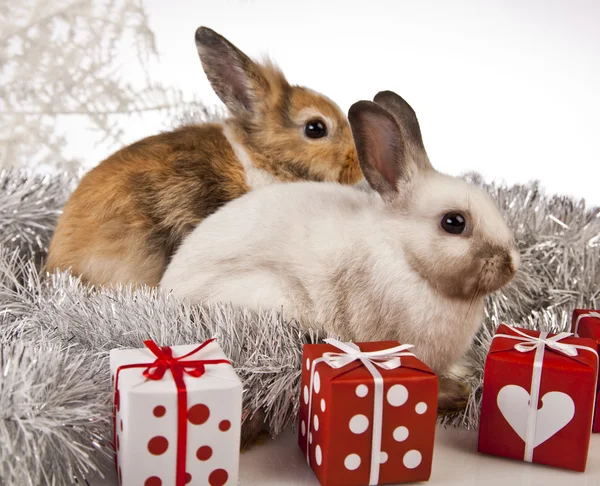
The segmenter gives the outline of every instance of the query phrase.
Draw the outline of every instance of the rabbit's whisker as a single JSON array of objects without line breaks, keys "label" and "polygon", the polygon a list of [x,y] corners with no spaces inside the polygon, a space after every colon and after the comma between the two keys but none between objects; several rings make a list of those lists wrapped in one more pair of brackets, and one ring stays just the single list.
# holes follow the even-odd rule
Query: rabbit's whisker
[{"label": "rabbit's whisker", "polygon": [[469,302],[463,323],[463,325],[465,325],[469,318],[474,308],[474,302],[476,302],[481,293],[480,291],[480,287],[479,280],[478,280],[475,288]]}]

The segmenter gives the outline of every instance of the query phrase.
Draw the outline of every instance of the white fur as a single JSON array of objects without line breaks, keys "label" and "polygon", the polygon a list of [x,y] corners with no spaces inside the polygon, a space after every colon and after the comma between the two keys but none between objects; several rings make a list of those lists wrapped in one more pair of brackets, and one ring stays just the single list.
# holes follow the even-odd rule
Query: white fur
[{"label": "white fur", "polygon": [[[197,303],[214,300],[255,308],[282,308],[287,318],[297,318],[303,326],[357,341],[393,339],[416,345],[419,356],[437,371],[444,371],[466,351],[480,323],[484,299],[477,300],[472,308],[463,300],[443,296],[418,274],[405,257],[407,242],[419,242],[418,231],[424,239],[429,238],[429,211],[440,209],[453,196],[445,191],[444,184],[464,188],[457,179],[437,175],[423,182],[417,200],[415,213],[401,217],[387,205],[377,193],[329,183],[298,183],[269,186],[250,193],[228,204],[203,222],[189,235],[173,258],[161,283],[162,288],[172,289],[175,295]],[[499,229],[500,238],[512,238],[497,212],[487,211],[480,218],[487,218],[494,232]],[[334,285],[342,268],[350,284],[341,290]],[[476,208],[484,206],[487,198],[472,191]],[[340,315],[342,301],[348,305],[347,313]],[[437,199],[430,206],[425,203],[428,198]]]},{"label": "white fur", "polygon": [[249,187],[254,189],[280,182],[272,175],[266,171],[257,167],[250,155],[239,141],[231,129],[226,123],[222,127],[223,133],[231,146],[236,157],[243,167],[244,169],[246,182]]}]

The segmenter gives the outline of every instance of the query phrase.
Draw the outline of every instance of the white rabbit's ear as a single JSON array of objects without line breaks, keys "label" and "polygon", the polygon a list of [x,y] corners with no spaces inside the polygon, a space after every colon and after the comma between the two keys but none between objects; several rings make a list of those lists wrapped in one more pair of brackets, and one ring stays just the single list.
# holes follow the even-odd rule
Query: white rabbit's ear
[{"label": "white rabbit's ear", "polygon": [[370,101],[359,101],[350,107],[348,115],[355,143],[360,165],[364,175],[371,187],[385,197],[393,197],[398,191],[398,183],[402,180],[408,182],[411,177],[411,162],[407,156],[400,129],[396,120],[391,114],[380,106]]},{"label": "white rabbit's ear", "polygon": [[374,102],[382,107],[394,116],[399,125],[403,135],[403,138],[412,157],[420,169],[433,169],[426,152],[423,141],[419,123],[415,112],[411,106],[399,95],[391,91],[380,91],[374,98]]},{"label": "white rabbit's ear", "polygon": [[195,42],[202,65],[209,81],[215,92],[233,114],[240,114],[244,112],[252,112],[255,106],[264,95],[263,91],[269,83],[263,76],[262,67],[253,61],[226,39],[207,27],[199,27],[195,34]]}]

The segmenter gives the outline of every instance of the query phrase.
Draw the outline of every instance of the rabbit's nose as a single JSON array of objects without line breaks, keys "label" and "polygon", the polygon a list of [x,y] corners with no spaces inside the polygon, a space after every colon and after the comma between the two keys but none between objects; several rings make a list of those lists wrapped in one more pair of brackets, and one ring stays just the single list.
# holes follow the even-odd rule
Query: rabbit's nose
[{"label": "rabbit's nose", "polygon": [[520,263],[520,256],[519,252],[515,249],[511,249],[507,255],[507,267],[511,275],[515,274],[517,271],[519,267]]}]

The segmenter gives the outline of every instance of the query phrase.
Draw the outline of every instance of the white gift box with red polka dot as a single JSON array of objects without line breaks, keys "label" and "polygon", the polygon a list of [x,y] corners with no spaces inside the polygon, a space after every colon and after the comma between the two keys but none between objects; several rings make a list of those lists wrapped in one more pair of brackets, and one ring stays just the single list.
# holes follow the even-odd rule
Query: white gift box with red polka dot
[{"label": "white gift box with red polka dot", "polygon": [[[114,384],[118,369],[118,388],[115,392],[115,434],[116,464],[119,481],[122,486],[176,486],[176,474],[178,430],[178,390],[171,371],[167,369],[161,379],[148,379],[143,373],[146,368],[121,368],[126,365],[156,362],[156,356],[147,348],[110,351],[110,366]],[[185,484],[219,486],[237,484],[239,455],[242,397],[242,384],[231,364],[221,364],[206,365],[204,374],[198,378],[183,372],[187,398],[187,435],[185,461]],[[180,362],[185,365],[186,360],[212,360],[227,359],[218,344],[213,341],[197,353]],[[196,349],[197,345],[171,346],[172,357],[181,357]]]},{"label": "white gift box with red polka dot", "polygon": [[[374,376],[359,359],[336,370],[321,358],[324,354],[339,352],[337,348],[328,344],[304,345],[298,433],[299,445],[322,486],[338,485],[355,486],[421,481],[427,481],[431,474],[437,407],[438,379],[434,372],[414,356],[403,356],[399,367],[392,369],[377,368],[384,386],[377,386],[377,398]],[[398,346],[397,342],[355,343],[364,352],[378,351]],[[377,465],[372,463],[374,422],[381,423]],[[375,421],[376,400],[382,417]],[[375,483],[371,482],[373,477],[377,478]]]}]

